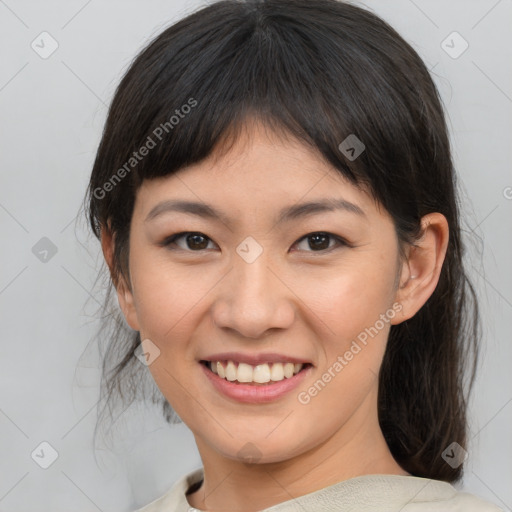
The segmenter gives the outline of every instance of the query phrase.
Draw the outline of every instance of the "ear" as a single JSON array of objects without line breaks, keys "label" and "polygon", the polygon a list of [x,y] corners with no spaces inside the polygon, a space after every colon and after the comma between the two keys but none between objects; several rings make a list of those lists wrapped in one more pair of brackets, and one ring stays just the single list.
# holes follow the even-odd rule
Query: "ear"
[{"label": "ear", "polygon": [[440,212],[426,214],[421,221],[423,235],[420,240],[408,248],[407,260],[403,262],[401,270],[400,283],[394,299],[402,306],[400,313],[391,320],[391,324],[398,324],[414,316],[433,293],[437,285],[446,253],[449,237],[449,229],[447,220]]},{"label": "ear", "polygon": [[109,228],[101,227],[101,244],[104,257],[109,268],[111,278],[116,289],[119,304],[125,318],[129,326],[136,331],[140,331],[133,295],[130,284],[126,282],[124,277],[120,274],[116,277],[113,264],[114,248],[114,238]]}]

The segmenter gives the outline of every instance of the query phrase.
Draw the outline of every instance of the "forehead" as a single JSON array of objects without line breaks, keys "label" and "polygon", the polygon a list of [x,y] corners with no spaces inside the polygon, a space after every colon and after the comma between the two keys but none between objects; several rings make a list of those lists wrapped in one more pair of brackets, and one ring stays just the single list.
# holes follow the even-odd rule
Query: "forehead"
[{"label": "forehead", "polygon": [[[283,132],[279,134],[258,123],[250,123],[233,139],[217,147],[208,158],[180,170],[174,174],[160,178],[144,181],[137,194],[136,207],[144,218],[151,214],[157,204],[166,201],[184,200],[216,206],[215,210],[239,214],[250,212],[257,215],[266,210],[279,211],[286,216],[283,207],[323,200],[329,202],[330,206],[358,213],[374,210],[377,206],[368,193],[353,184],[323,158],[319,151]],[[288,207],[288,214],[292,213]]]}]

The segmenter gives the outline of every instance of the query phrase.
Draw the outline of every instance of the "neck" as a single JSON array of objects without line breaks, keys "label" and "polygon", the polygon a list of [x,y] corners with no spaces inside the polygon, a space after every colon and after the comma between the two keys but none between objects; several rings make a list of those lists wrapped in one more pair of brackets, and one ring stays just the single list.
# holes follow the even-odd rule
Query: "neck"
[{"label": "neck", "polygon": [[370,399],[367,407],[362,406],[341,428],[321,444],[290,459],[276,462],[250,464],[222,456],[199,438],[195,437],[204,465],[204,481],[199,489],[187,496],[189,504],[196,508],[213,512],[224,510],[251,512],[260,510],[324,488],[347,479],[368,474],[385,474],[408,475],[393,458],[381,431],[376,414],[370,419],[371,411],[376,411],[376,404]]}]

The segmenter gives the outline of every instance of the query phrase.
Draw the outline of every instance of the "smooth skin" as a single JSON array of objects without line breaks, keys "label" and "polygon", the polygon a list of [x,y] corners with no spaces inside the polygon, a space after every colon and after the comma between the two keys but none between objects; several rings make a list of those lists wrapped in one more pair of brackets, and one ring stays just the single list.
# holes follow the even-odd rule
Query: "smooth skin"
[{"label": "smooth skin", "polygon": [[[187,496],[190,505],[205,511],[257,511],[353,477],[368,474],[409,475],[394,459],[381,432],[377,417],[378,375],[391,326],[414,316],[436,289],[450,234],[445,216],[435,212],[423,217],[424,236],[413,246],[406,246],[407,259],[399,262],[397,237],[391,217],[362,190],[349,183],[315,151],[302,142],[268,130],[256,121],[248,122],[233,146],[169,177],[145,181],[137,192],[130,233],[130,282],[122,278],[116,283],[119,304],[130,327],[140,332],[142,340],[150,339],[162,352],[148,368],[163,394],[194,435],[204,468],[204,481],[199,490]],[[204,375],[199,360],[221,351],[276,352],[310,360],[315,368],[304,384],[273,403],[245,405],[220,394]],[[373,326],[390,308],[396,313],[368,342],[306,405],[298,400],[298,392],[307,391],[366,328]],[[364,210],[364,216],[343,210],[318,213],[276,224],[278,213],[284,207],[315,200],[344,198]],[[172,198],[207,203],[228,217],[222,221],[179,212],[165,212],[146,222],[147,215],[157,204]],[[235,249],[250,235],[264,250],[254,262],[248,264]],[[111,269],[113,242],[107,229],[102,232],[102,249]],[[257,448],[258,460],[246,463],[239,451],[248,443]],[[182,232],[200,233],[204,238],[182,237],[165,247],[170,236]],[[306,236],[320,232],[335,235],[316,241]],[[337,236],[349,244],[336,242]]]}]

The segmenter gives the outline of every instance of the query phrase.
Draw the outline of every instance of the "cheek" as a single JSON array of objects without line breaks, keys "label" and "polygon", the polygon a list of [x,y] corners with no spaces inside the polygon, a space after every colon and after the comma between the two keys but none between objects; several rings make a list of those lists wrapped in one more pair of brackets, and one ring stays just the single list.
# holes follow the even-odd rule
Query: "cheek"
[{"label": "cheek", "polygon": [[[190,382],[194,380],[195,372],[199,371],[195,359],[189,354],[191,337],[197,324],[197,317],[196,313],[201,306],[201,300],[211,287],[205,279],[201,279],[192,268],[182,269],[170,268],[168,262],[147,261],[144,264],[140,258],[141,264],[133,268],[132,277],[135,292],[134,299],[140,326],[141,339],[149,339],[156,344],[160,351],[158,356],[148,367],[156,384],[173,408],[184,421],[189,420],[190,396]],[[201,396],[194,391],[192,395]]]},{"label": "cheek", "polygon": [[171,267],[168,262],[164,262],[141,258],[138,265],[134,265],[132,272],[132,279],[134,286],[134,302],[142,332],[147,337],[154,337],[163,341],[170,337],[179,337],[179,332],[183,333],[186,326],[187,318],[193,316],[193,309],[199,305],[211,287],[212,276],[203,275],[197,268],[183,266],[179,268]]},{"label": "cheek", "polygon": [[[361,259],[357,265],[332,274],[329,279],[320,280],[317,274],[316,286],[312,286],[312,275],[300,282],[304,291],[309,290],[305,303],[312,314],[310,318],[316,322],[314,329],[322,338],[318,339],[319,355],[319,366],[315,380],[301,390],[299,411],[319,421],[313,425],[306,421],[302,428],[309,431],[304,436],[310,439],[323,435],[347,421],[375,389],[390,327],[389,319],[381,319],[389,309],[390,292],[393,282],[392,272],[384,273],[378,265],[365,265]],[[330,411],[328,416],[324,411]]]},{"label": "cheek", "polygon": [[324,324],[324,330],[331,339],[347,340],[356,337],[362,330],[373,325],[390,306],[394,279],[393,268],[381,266],[374,260],[374,264],[362,260],[356,264],[337,269],[327,274],[309,273],[298,282],[298,294]]}]

